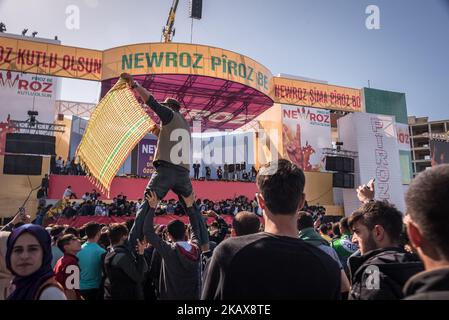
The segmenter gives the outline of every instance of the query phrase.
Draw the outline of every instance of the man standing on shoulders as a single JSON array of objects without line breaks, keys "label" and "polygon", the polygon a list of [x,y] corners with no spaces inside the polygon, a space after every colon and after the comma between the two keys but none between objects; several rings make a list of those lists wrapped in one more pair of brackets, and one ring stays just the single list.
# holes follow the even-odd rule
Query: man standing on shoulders
[{"label": "man standing on shoulders", "polygon": [[[192,193],[192,186],[190,178],[190,153],[191,137],[189,124],[180,112],[181,106],[177,100],[171,98],[167,98],[164,103],[157,102],[150,92],[143,87],[129,74],[123,73],[121,78],[127,81],[128,85],[134,90],[159,118],[161,122],[160,128],[155,128],[151,130],[158,136],[157,146],[153,162],[155,168],[144,194],[148,194],[151,190],[155,192],[159,199],[163,199],[170,189],[179,196],[181,202],[183,201],[182,196],[187,197]],[[145,201],[138,211],[148,211],[148,205]]]}]

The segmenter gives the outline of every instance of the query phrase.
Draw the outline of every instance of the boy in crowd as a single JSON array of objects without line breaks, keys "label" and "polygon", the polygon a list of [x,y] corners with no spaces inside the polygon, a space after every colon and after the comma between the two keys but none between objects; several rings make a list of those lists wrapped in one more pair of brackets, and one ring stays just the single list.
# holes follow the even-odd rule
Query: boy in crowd
[{"label": "boy in crowd", "polygon": [[57,245],[64,254],[62,258],[59,259],[54,268],[55,278],[62,286],[64,288],[64,292],[68,300],[82,300],[82,297],[80,293],[80,269],[78,263],[78,259],[76,255],[81,249],[81,242],[74,234],[66,234],[57,241]]}]

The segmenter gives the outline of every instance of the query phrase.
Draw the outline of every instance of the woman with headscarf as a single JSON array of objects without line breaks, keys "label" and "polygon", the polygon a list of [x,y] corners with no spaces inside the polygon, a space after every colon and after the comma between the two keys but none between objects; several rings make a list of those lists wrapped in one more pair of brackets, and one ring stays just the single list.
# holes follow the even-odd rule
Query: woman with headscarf
[{"label": "woman with headscarf", "polygon": [[51,240],[50,236],[46,230],[39,225],[26,224],[12,231],[7,241],[6,263],[7,267],[14,276],[10,293],[6,300],[66,300],[62,286],[55,280],[53,271],[51,265],[52,258],[51,249]]}]

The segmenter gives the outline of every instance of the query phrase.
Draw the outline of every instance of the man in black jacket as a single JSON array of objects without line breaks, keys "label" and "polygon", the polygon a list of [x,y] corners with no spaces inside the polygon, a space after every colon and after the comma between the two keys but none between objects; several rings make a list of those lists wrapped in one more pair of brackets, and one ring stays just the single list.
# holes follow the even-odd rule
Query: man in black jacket
[{"label": "man in black jacket", "polygon": [[135,253],[130,248],[129,242],[127,244],[128,236],[128,230],[126,226],[122,224],[116,224],[111,226],[109,233],[110,241],[111,239],[112,250],[107,253],[104,260],[104,271],[106,276],[104,284],[104,300],[144,300],[143,286],[144,276],[148,269],[144,254],[145,244],[137,240],[137,249]]},{"label": "man in black jacket", "polygon": [[425,271],[420,273],[409,279],[404,288],[404,292],[407,300],[449,300],[449,203],[448,199],[449,191],[449,165],[440,165],[419,174],[412,182],[406,195],[407,216],[405,218],[409,241],[418,253],[425,266]]},{"label": "man in black jacket", "polygon": [[404,251],[400,244],[403,226],[401,213],[392,205],[386,202],[378,201],[369,201],[363,205],[350,216],[349,225],[353,233],[353,242],[359,245],[361,256],[351,256],[348,261],[348,265],[350,274],[351,288],[349,295],[349,300],[394,300],[403,298],[402,289],[408,279],[423,269],[422,264],[417,257]]},{"label": "man in black jacket", "polygon": [[[257,179],[257,184],[260,191],[257,195],[258,202],[264,213],[265,225],[265,232],[258,233],[225,240],[214,250],[202,290],[202,300],[255,299],[340,299],[340,270],[338,264],[328,255],[319,249],[309,245],[298,238],[297,227],[297,212],[303,207],[305,198],[304,190],[305,178],[303,171],[288,160],[281,159],[277,162],[270,163],[261,170]],[[261,280],[260,275],[265,275]]]},{"label": "man in black jacket", "polygon": [[111,226],[109,233],[112,249],[106,255],[104,261],[104,271],[105,275],[104,288],[104,300],[144,300],[143,284],[148,267],[144,255],[144,251],[147,245],[143,240],[144,236],[143,228],[147,212],[145,211],[139,211],[130,232],[126,226],[122,224],[115,224]]}]

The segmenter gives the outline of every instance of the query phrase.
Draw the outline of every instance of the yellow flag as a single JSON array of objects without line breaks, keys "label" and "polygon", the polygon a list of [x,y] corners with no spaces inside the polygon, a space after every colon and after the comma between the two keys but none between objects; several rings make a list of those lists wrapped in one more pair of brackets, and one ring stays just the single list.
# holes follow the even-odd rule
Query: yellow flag
[{"label": "yellow flag", "polygon": [[89,121],[88,125],[81,141],[77,149],[76,156],[97,186],[107,192],[109,197],[110,187],[113,179],[121,166],[133,149],[149,130],[150,126],[154,123],[138,102],[133,93],[124,80],[120,79],[103,98],[96,107]]}]

